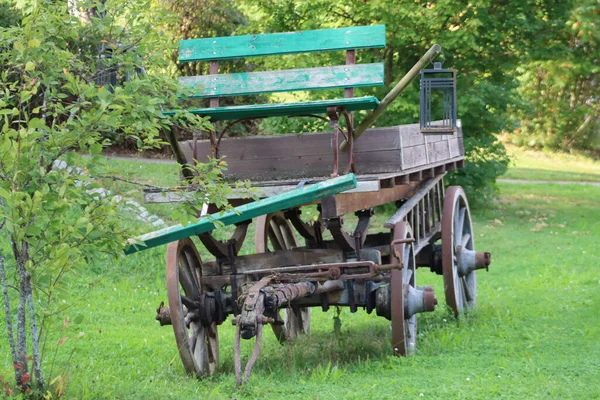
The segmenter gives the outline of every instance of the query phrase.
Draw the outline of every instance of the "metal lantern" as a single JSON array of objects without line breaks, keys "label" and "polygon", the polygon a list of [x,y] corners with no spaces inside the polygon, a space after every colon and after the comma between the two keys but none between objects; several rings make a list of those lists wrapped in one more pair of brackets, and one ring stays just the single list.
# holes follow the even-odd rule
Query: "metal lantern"
[{"label": "metal lantern", "polygon": [[456,132],[457,124],[456,89],[456,70],[452,69],[443,69],[441,62],[434,62],[434,69],[425,69],[421,71],[420,88],[420,131],[424,134],[452,134]]}]

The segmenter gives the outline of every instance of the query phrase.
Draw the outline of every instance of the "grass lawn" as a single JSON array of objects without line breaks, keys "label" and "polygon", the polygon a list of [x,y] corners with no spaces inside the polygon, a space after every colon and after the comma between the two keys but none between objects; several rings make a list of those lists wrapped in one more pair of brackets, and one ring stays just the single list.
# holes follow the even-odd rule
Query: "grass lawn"
[{"label": "grass lawn", "polygon": [[[336,337],[333,328],[335,309],[325,313],[313,308],[311,334],[282,347],[266,328],[262,351],[248,384],[237,390],[233,370],[233,327],[228,320],[219,329],[221,366],[218,374],[203,381],[187,377],[181,365],[171,327],[160,327],[154,319],[156,307],[165,299],[164,246],[118,260],[101,260],[71,279],[61,301],[74,305],[52,323],[45,358],[48,378],[64,375],[68,384],[67,399],[163,399],[214,398],[383,399],[414,398],[459,399],[600,398],[600,275],[597,246],[600,240],[600,187],[573,185],[500,184],[500,200],[489,209],[473,214],[478,249],[492,252],[492,264],[489,272],[478,272],[478,305],[471,314],[457,321],[444,306],[442,278],[423,269],[418,271],[418,284],[434,284],[440,305],[434,313],[419,316],[418,353],[408,359],[391,356],[389,321],[360,310],[353,315],[347,308],[341,312],[341,335]],[[113,164],[122,172],[142,170],[158,183],[177,172],[173,166],[163,165],[159,167],[120,162]],[[12,377],[4,322],[0,327],[0,376]],[[243,361],[247,361],[253,345],[253,341],[242,343]],[[536,159],[529,164],[522,161],[516,165],[540,165]],[[573,166],[574,172],[583,173],[583,167]],[[386,218],[381,214],[375,222],[381,224]],[[59,347],[60,338],[70,338]],[[63,328],[65,317],[72,321]],[[572,168],[567,159],[564,168]]]},{"label": "grass lawn", "polygon": [[534,180],[567,181],[587,181],[600,182],[600,161],[595,161],[589,158],[582,156],[563,153],[557,153],[543,152],[524,149],[505,143],[508,153],[511,158],[511,164],[507,172],[502,178],[507,179]]}]

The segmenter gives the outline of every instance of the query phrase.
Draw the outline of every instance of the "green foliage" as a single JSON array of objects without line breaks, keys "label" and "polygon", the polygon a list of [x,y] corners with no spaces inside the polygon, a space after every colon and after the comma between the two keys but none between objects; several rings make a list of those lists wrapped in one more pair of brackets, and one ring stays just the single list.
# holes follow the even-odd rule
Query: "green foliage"
[{"label": "green foliage", "polygon": [[[243,9],[252,19],[246,31],[273,32],[357,25],[386,24],[388,44],[384,50],[358,50],[356,62],[371,62],[383,59],[386,69],[386,88],[358,90],[357,95],[375,94],[381,99],[400,76],[407,72],[427,49],[434,43],[442,44],[444,65],[458,70],[458,113],[463,122],[463,130],[466,137],[467,167],[454,175],[455,180],[480,199],[487,200],[494,194],[494,179],[504,172],[508,161],[502,145],[495,140],[495,134],[514,126],[509,118],[508,107],[519,103],[516,90],[518,82],[508,73],[553,34],[547,31],[565,7],[551,2],[529,1],[511,4],[491,0],[469,4],[449,0],[436,2],[371,0],[367,2],[344,0],[317,0],[309,2],[296,2],[292,0],[246,0]],[[418,118],[418,82],[414,82],[399,99],[394,102],[377,122],[378,127],[415,122]],[[308,62],[325,65],[343,62],[343,55],[339,54],[314,54],[307,58]],[[299,62],[297,57],[280,57],[265,60],[265,66],[272,68],[288,68]],[[290,125],[295,122],[282,123],[279,130],[275,123],[267,122],[270,131],[299,131]],[[316,92],[313,97],[329,97],[331,92]]]},{"label": "green foliage", "polygon": [[[207,121],[182,111],[173,120],[162,115],[162,109],[178,110],[178,83],[164,74],[167,64],[164,54],[174,47],[170,39],[155,27],[167,22],[171,15],[156,7],[147,8],[147,2],[134,0],[129,2],[77,2],[77,8],[66,2],[43,1],[22,3],[22,24],[0,28],[0,226],[3,236],[10,238],[13,259],[7,260],[7,269],[17,268],[17,274],[10,274],[7,284],[19,288],[18,343],[17,360],[13,359],[18,385],[25,389],[28,385],[25,330],[25,304],[29,304],[30,320],[35,321],[34,303],[44,325],[47,317],[61,312],[65,305],[54,302],[61,293],[63,278],[101,255],[122,256],[123,242],[133,232],[123,224],[123,216],[118,213],[118,199],[106,192],[92,177],[104,174],[105,166],[100,157],[101,150],[110,143],[110,138],[125,137],[135,141],[140,148],[154,147],[161,143],[159,133],[176,125],[184,129],[207,129]],[[205,183],[215,176],[210,163],[196,179],[211,190],[209,196],[216,195],[224,185]],[[38,330],[32,322],[30,328],[32,336],[34,365],[38,368],[40,359]],[[102,75],[117,70],[117,85],[102,84]],[[138,77],[134,71],[144,64],[147,73]],[[42,373],[36,370],[37,385],[43,386]],[[36,289],[36,302],[32,300],[32,286]]]},{"label": "green foliage", "polygon": [[596,0],[577,0],[567,2],[569,10],[556,21],[554,46],[555,50],[551,56],[546,56],[523,65],[519,69],[519,78],[521,82],[520,93],[530,106],[514,111],[521,122],[521,128],[516,131],[513,143],[538,148],[542,147],[565,150],[585,150],[600,151],[600,102],[598,98],[598,81],[600,77],[600,31],[598,27],[600,8]]},{"label": "green foliage", "polygon": [[19,13],[15,8],[13,2],[9,0],[0,0],[0,27],[5,27],[12,26],[16,25],[20,23],[21,17]]},{"label": "green foliage", "polygon": [[[246,23],[246,17],[236,8],[234,3],[217,0],[200,0],[170,1],[160,0],[159,3],[176,15],[176,19],[169,22],[165,27],[174,38],[180,40],[208,37],[229,36],[235,33],[238,28]],[[191,75],[208,74],[208,63],[178,63],[178,52],[175,48],[170,54],[171,66],[170,70],[176,74]],[[221,71],[231,68],[233,63],[225,63],[219,67]]]}]

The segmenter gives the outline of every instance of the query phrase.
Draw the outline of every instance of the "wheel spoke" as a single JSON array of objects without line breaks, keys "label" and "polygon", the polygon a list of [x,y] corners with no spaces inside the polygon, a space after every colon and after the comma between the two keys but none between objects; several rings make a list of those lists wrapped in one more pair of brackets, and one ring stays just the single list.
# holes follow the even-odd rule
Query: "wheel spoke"
[{"label": "wheel spoke", "polygon": [[282,220],[282,223],[280,224],[280,228],[286,249],[291,249],[298,246],[295,237],[291,228],[287,220]]},{"label": "wheel spoke", "polygon": [[456,300],[456,305],[459,310],[463,309],[463,304],[462,304],[464,299],[463,294],[462,285],[460,281],[460,277],[455,273],[454,282],[454,288]]},{"label": "wheel spoke", "polygon": [[282,250],[286,248],[285,241],[282,234],[281,229],[281,227],[274,218],[273,218],[270,223],[272,234],[271,239],[273,247],[276,250]]},{"label": "wheel spoke", "polygon": [[468,285],[468,283],[466,279],[466,277],[462,277],[461,280],[462,287],[465,294],[465,299],[467,303],[467,304],[473,300],[473,295],[472,297],[471,291]]},{"label": "wheel spoke", "polygon": [[193,353],[195,352],[198,336],[197,323],[193,322],[190,325],[190,327],[188,339],[188,344],[191,351]]},{"label": "wheel spoke", "polygon": [[462,245],[464,249],[465,248],[469,249],[468,244],[470,242],[471,238],[471,234],[468,232],[463,234],[461,242],[461,247]]},{"label": "wheel spoke", "polygon": [[[218,364],[218,334],[216,327],[210,336],[198,320],[198,310],[188,310],[188,307],[196,307],[196,301],[202,290],[199,279],[202,265],[194,244],[190,239],[183,239],[169,245],[167,252],[167,291],[171,313],[171,320],[180,357],[187,373],[201,378],[214,372]],[[214,354],[214,358],[209,361],[208,354]]]},{"label": "wheel spoke", "polygon": [[[464,231],[464,227],[466,208],[462,207],[463,208],[459,208],[458,217],[458,221],[456,225],[454,233],[455,242],[455,246],[463,245],[462,239],[462,235]],[[457,226],[458,229],[456,229]]]},{"label": "wheel spoke", "polygon": [[403,283],[410,285],[412,277],[413,277],[413,270],[407,267],[406,266],[403,279]]},{"label": "wheel spoke", "polygon": [[197,293],[195,290],[192,277],[190,275],[189,265],[187,264],[187,260],[180,260],[180,266],[178,274],[179,274],[179,281],[185,295],[195,298],[197,297]]}]

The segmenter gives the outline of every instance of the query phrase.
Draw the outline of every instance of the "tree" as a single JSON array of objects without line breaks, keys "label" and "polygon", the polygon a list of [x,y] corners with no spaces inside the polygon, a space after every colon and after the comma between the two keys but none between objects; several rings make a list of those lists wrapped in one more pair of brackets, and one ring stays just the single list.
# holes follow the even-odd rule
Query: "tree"
[{"label": "tree", "polygon": [[597,1],[585,0],[564,2],[565,10],[554,22],[556,34],[544,51],[534,55],[528,63],[524,63],[518,70],[521,86],[519,91],[529,106],[515,110],[516,116],[522,124],[513,137],[513,143],[539,148],[544,147],[563,150],[585,150],[600,151],[600,103],[598,86],[600,78],[600,30],[598,26],[600,15],[600,6]]},{"label": "tree", "polygon": [[[504,148],[493,135],[513,126],[509,116],[509,106],[518,102],[517,90],[518,82],[511,73],[523,59],[547,37],[551,22],[561,6],[549,1],[537,1],[512,2],[493,0],[474,2],[444,0],[435,2],[427,1],[351,0],[316,0],[309,2],[299,2],[291,0],[245,0],[243,10],[252,19],[247,31],[272,32],[358,25],[386,24],[388,46],[383,50],[361,50],[357,52],[358,61],[366,62],[383,58],[386,69],[386,87],[379,89],[358,90],[359,95],[374,94],[381,98],[391,87],[395,78],[405,73],[433,43],[442,45],[444,66],[458,69],[458,114],[463,121],[467,165],[454,175],[454,181],[464,186],[472,195],[473,203],[493,196],[495,178],[505,171],[508,161]],[[418,82],[415,82],[386,112],[375,124],[382,126],[413,122],[418,119]],[[326,63],[330,57],[339,57],[344,55],[310,55],[314,63]],[[265,62],[282,65],[288,61],[277,59]],[[290,122],[283,122],[284,129],[290,129]]]},{"label": "tree", "polygon": [[[0,28],[0,276],[7,329],[17,386],[23,391],[46,389],[40,353],[40,316],[45,312],[35,308],[35,304],[50,305],[61,281],[68,272],[89,262],[98,254],[121,255],[125,239],[130,233],[124,228],[117,210],[115,197],[98,195],[99,184],[92,178],[102,173],[100,150],[111,142],[106,139],[108,133],[134,138],[141,147],[153,146],[160,142],[159,133],[177,124],[187,128],[206,127],[205,121],[184,112],[175,119],[164,118],[161,109],[178,110],[178,84],[163,73],[167,65],[164,57],[175,45],[158,28],[169,14],[142,1],[119,2],[79,3],[79,7],[95,7],[99,12],[90,16],[89,23],[72,16],[68,2],[41,1],[29,2],[22,10],[22,24]],[[142,64],[147,67],[147,74],[141,77],[135,74]],[[204,182],[215,174],[208,174],[194,178]],[[106,73],[117,79],[101,80]],[[218,183],[211,193],[218,197]],[[17,301],[16,314],[11,301]]]}]

